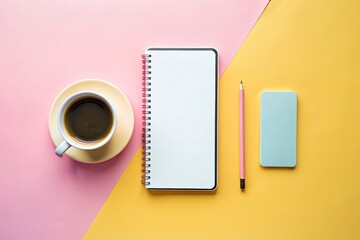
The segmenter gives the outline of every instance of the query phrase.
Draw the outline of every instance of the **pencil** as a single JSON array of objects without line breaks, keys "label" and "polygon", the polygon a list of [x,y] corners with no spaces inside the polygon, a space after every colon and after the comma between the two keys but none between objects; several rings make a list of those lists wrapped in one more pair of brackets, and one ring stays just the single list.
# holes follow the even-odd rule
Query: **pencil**
[{"label": "pencil", "polygon": [[244,144],[245,146],[244,139],[244,90],[243,85],[241,80],[240,85],[239,100],[240,120],[240,187],[241,189],[245,189],[245,157]]}]

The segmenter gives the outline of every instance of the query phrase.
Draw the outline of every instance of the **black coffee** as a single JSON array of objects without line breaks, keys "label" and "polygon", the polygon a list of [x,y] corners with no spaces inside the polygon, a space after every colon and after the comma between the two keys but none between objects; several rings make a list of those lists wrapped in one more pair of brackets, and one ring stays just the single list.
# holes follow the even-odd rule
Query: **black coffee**
[{"label": "black coffee", "polygon": [[113,124],[113,120],[111,111],[107,104],[103,101],[99,99],[91,97],[86,97],[73,103],[67,109],[65,113],[65,124],[66,128],[71,136],[77,140],[89,142],[90,141],[98,141],[107,136],[111,130]]}]

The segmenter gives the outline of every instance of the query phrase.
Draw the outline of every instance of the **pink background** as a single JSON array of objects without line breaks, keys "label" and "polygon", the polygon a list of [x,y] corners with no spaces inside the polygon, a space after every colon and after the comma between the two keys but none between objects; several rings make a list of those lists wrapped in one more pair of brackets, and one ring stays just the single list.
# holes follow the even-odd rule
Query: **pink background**
[{"label": "pink background", "polygon": [[[184,0],[180,1],[97,1],[93,0],[63,1],[44,1],[0,0],[0,137],[0,191],[0,239],[80,239],[84,234],[137,149],[140,145],[141,71],[141,55],[148,46],[171,45],[192,46],[209,46],[216,47],[220,54],[220,73],[221,75],[267,4],[267,0],[199,1]],[[80,164],[66,157],[62,159],[55,156],[53,145],[48,132],[48,115],[53,100],[62,89],[75,81],[87,78],[98,78],[112,82],[124,91],[131,101],[135,114],[135,129],[133,137],[126,149],[112,160],[103,164],[91,165]]]}]

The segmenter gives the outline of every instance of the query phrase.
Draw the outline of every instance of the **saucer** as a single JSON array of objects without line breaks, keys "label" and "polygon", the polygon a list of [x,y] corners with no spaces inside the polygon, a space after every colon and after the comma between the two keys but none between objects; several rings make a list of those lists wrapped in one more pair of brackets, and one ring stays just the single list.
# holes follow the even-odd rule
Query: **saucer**
[{"label": "saucer", "polygon": [[114,106],[117,117],[117,124],[115,132],[111,140],[104,146],[99,149],[84,151],[71,146],[65,153],[66,155],[75,160],[85,163],[98,163],[103,162],[112,158],[122,151],[128,143],[132,135],[134,127],[134,115],[131,104],[125,94],[121,90],[111,83],[101,80],[93,79],[95,80],[82,80],[74,83],[65,88],[56,98],[51,108],[49,116],[49,129],[51,137],[55,146],[57,146],[64,140],[61,135],[57,123],[57,116],[62,103],[70,96],[81,91],[93,91],[105,96]]}]

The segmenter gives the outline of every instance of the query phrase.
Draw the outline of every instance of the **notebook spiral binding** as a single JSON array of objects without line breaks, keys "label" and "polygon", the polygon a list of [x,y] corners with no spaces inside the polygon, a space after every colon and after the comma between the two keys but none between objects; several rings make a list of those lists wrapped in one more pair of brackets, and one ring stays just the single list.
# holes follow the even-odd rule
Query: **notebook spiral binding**
[{"label": "notebook spiral binding", "polygon": [[150,185],[150,178],[151,156],[151,54],[142,54],[142,65],[143,63],[142,72],[142,128],[142,177],[141,181],[145,186]]}]

